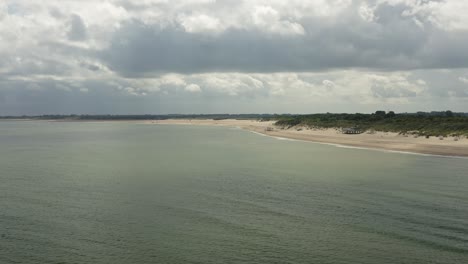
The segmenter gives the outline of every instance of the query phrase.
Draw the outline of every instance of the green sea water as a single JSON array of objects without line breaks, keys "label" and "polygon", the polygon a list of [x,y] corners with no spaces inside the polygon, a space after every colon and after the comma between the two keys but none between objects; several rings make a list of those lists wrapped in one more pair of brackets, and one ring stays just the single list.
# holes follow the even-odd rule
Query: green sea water
[{"label": "green sea water", "polygon": [[468,159],[415,155],[369,150],[351,149],[305,142],[275,139],[234,128],[120,123],[53,122],[23,122],[1,121],[0,126],[0,263],[412,263],[468,263]]}]

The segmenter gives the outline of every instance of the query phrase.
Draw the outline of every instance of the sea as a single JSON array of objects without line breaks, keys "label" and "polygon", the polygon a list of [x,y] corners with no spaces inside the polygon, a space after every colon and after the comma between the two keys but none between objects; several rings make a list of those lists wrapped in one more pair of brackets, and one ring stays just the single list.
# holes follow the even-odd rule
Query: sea
[{"label": "sea", "polygon": [[468,159],[346,148],[308,142],[279,139],[260,135],[236,128],[203,126],[138,124],[133,122],[83,122],[0,121],[0,263],[255,263],[409,263],[468,263]]}]

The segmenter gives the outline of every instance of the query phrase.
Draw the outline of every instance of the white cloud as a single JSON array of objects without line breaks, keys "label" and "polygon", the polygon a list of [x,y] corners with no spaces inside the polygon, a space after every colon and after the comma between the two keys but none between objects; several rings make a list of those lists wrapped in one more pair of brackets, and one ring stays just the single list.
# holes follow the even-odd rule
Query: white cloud
[{"label": "white cloud", "polygon": [[186,81],[184,79],[182,75],[170,74],[163,76],[160,81],[160,84],[167,85],[182,86],[186,85]]},{"label": "white cloud", "polygon": [[281,14],[270,6],[257,6],[253,9],[252,16],[252,20],[254,25],[260,29],[266,30],[266,31],[283,35],[296,34],[301,35],[305,34],[305,31],[301,24],[287,20],[281,19]]},{"label": "white cloud", "polygon": [[399,103],[408,102],[412,98],[418,97],[423,95],[427,88],[425,82],[421,80],[417,80],[413,82],[409,80],[409,74],[401,73],[394,73],[387,75],[375,74],[369,75],[369,77],[371,84],[370,90],[373,97],[386,101],[401,102]]},{"label": "white cloud", "polygon": [[190,84],[186,86],[185,89],[186,91],[194,93],[201,92],[201,89],[199,85],[195,84]]},{"label": "white cloud", "polygon": [[141,89],[137,88],[129,87],[127,87],[123,89],[126,93],[131,95],[134,96],[146,96],[147,94],[146,92]]},{"label": "white cloud", "polygon": [[370,22],[374,21],[375,17],[374,11],[375,13],[375,6],[374,8],[368,7],[370,6],[365,3],[362,3],[358,11],[359,14],[362,19],[368,22]]},{"label": "white cloud", "polygon": [[336,85],[335,84],[335,83],[329,80],[325,80],[321,83],[329,90],[330,90],[334,89]]},{"label": "white cloud", "polygon": [[466,15],[468,12],[468,2],[464,0],[460,0],[438,1],[434,0],[430,1],[412,0],[379,0],[377,5],[382,4],[387,4],[395,6],[403,4],[410,7],[402,12],[402,16],[410,17],[413,16],[424,17],[433,24],[445,30],[468,30],[468,18]]},{"label": "white cloud", "polygon": [[198,15],[193,15],[189,16],[183,15],[179,17],[181,25],[185,28],[186,31],[191,33],[208,32],[219,32],[223,29],[220,23],[219,19],[204,14],[200,14]]},{"label": "white cloud", "polygon": [[460,77],[459,76],[459,81],[463,83],[468,84],[468,78],[466,77],[462,77],[464,76]]}]

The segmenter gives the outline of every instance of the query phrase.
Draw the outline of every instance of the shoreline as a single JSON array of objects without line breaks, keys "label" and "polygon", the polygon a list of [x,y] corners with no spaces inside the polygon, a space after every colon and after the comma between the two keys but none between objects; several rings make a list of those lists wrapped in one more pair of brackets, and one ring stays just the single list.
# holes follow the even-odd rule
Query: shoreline
[{"label": "shoreline", "polygon": [[[423,137],[414,137],[399,135],[398,133],[382,132],[355,134],[343,134],[336,129],[312,129],[304,127],[295,127],[287,129],[281,129],[273,125],[274,121],[260,121],[248,119],[243,120],[231,119],[214,120],[212,119],[175,119],[153,120],[45,120],[21,119],[25,121],[67,122],[108,123],[125,123],[155,125],[184,125],[236,127],[251,132],[284,140],[294,140],[311,142],[325,144],[343,148],[352,148],[392,152],[396,153],[417,154],[447,157],[457,157],[468,158],[468,138],[461,138],[456,142],[453,137],[443,138],[443,141],[436,137],[427,138]],[[17,119],[13,120],[9,121],[21,121]]]},{"label": "shoreline", "polygon": [[[435,136],[428,139],[424,137],[406,137],[397,133],[376,132],[373,134],[366,133],[350,135],[340,133],[335,129],[309,129],[301,127],[295,127],[288,129],[279,129],[273,125],[274,121],[267,121],[263,122],[252,120],[235,120],[231,119],[217,120],[199,120],[177,119],[168,119],[164,120],[144,121],[145,124],[174,125],[199,125],[218,126],[237,127],[252,132],[285,140],[297,140],[325,144],[343,148],[351,148],[394,152],[394,153],[417,154],[446,157],[468,157],[468,139],[462,138],[456,141],[452,137],[448,137],[441,140]],[[272,131],[267,131],[267,128],[272,128]]]}]

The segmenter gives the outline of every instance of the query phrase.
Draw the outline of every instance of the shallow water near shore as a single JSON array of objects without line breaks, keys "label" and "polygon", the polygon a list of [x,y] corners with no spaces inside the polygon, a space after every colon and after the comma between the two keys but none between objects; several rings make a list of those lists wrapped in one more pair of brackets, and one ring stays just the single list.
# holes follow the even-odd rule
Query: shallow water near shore
[{"label": "shallow water near shore", "polygon": [[147,125],[131,123],[41,122],[17,122],[3,121],[0,125],[0,263],[468,263],[468,159],[405,154],[346,148],[260,136],[243,130],[224,127],[169,125]]}]

